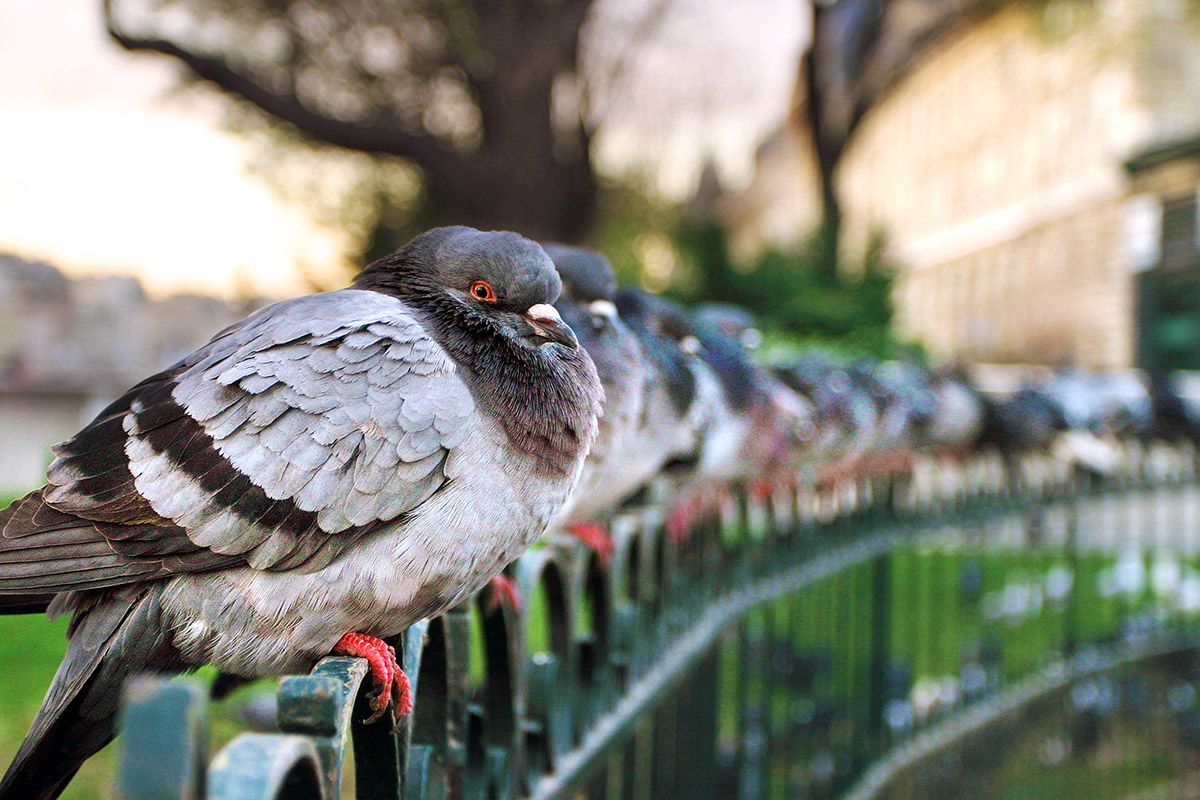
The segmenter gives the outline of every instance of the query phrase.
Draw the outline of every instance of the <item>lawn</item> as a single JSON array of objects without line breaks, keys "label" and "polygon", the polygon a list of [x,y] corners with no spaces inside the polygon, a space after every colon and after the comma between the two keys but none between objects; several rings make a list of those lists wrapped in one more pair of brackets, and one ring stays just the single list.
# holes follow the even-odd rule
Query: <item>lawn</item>
[{"label": "lawn", "polygon": [[[0,692],[0,758],[5,766],[10,762],[37,710],[66,648],[66,619],[51,622],[41,615],[21,615],[17,616],[0,616],[0,672],[3,688]],[[84,765],[63,796],[64,800],[92,800],[110,797],[114,762],[114,747],[110,746]]]}]

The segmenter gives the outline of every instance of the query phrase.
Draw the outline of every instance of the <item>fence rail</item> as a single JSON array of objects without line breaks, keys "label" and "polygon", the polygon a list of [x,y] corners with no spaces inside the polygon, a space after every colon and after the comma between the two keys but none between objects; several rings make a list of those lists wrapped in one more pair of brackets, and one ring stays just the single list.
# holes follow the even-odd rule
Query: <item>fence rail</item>
[{"label": "fence rail", "polygon": [[[1200,639],[1193,635],[1162,636],[1130,645],[1100,647],[1075,656],[1064,662],[1051,664],[980,702],[931,726],[889,750],[886,755],[871,764],[848,792],[843,795],[843,800],[873,800],[885,796],[929,762],[961,745],[995,747],[997,729],[1021,724],[1023,713],[1034,705],[1049,699],[1061,701],[1064,692],[1091,679],[1104,677],[1131,668],[1187,657],[1194,661]],[[926,786],[905,794],[911,797],[934,796]],[[1141,720],[1140,724],[1152,723],[1152,720]]]},{"label": "fence rail", "polygon": [[[144,679],[130,689],[123,719],[124,746],[117,791],[127,800],[339,797],[352,750],[354,796],[362,798],[563,798],[829,797],[848,789],[868,765],[923,728],[1095,643],[1116,643],[1142,630],[1189,629],[1200,610],[1200,570],[1200,519],[1195,453],[1186,449],[1129,447],[1123,468],[1103,480],[1058,467],[1051,459],[1028,459],[1011,471],[991,455],[952,465],[923,461],[910,474],[886,481],[848,482],[820,491],[805,485],[734,495],[679,542],[665,532],[663,509],[652,505],[611,520],[615,551],[607,563],[574,540],[556,539],[526,554],[510,569],[524,602],[520,610],[491,602],[486,593],[451,612],[411,627],[395,644],[414,688],[415,712],[392,730],[387,722],[366,725],[364,661],[327,657],[309,675],[284,678],[277,691],[278,733],[242,733],[207,763],[204,690],[196,682]],[[1145,577],[1170,551],[1175,559],[1175,584],[1162,591]]]}]

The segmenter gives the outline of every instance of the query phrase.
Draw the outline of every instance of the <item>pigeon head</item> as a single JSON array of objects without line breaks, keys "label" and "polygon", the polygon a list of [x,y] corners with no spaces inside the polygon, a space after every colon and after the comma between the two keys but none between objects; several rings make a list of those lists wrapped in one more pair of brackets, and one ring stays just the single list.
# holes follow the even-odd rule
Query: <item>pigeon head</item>
[{"label": "pigeon head", "polygon": [[[662,313],[675,305],[639,288],[625,286],[618,289],[614,298],[620,317],[638,337],[653,368],[665,385],[672,403],[677,411],[684,414],[692,403],[696,392],[695,376],[689,366],[689,358],[694,356],[685,352],[680,343],[681,332],[675,329],[674,322],[687,317],[682,311],[671,313],[671,320],[664,320]],[[697,343],[693,336],[691,341]]]},{"label": "pigeon head", "polygon": [[599,301],[612,302],[617,288],[616,278],[610,263],[602,254],[592,250],[547,242],[543,247],[552,260],[562,281],[564,297],[584,305]]},{"label": "pigeon head", "polygon": [[392,295],[417,313],[433,338],[462,369],[461,374],[482,412],[501,426],[513,447],[534,458],[538,468],[566,474],[579,467],[595,435],[603,394],[593,363],[553,305],[563,287],[551,260],[539,245],[512,232],[483,232],[465,227],[437,228],[417,237],[396,252],[370,265],[355,278],[355,288]]},{"label": "pigeon head", "polygon": [[721,385],[727,403],[736,411],[745,412],[754,403],[762,403],[769,399],[759,385],[757,370],[740,339],[727,334],[723,329],[711,324],[706,316],[697,313],[694,323],[695,335],[701,346],[700,355],[713,371]]},{"label": "pigeon head", "polygon": [[458,318],[464,327],[473,329],[488,328],[499,331],[512,340],[538,347],[548,341],[574,348],[577,344],[575,337],[553,306],[563,286],[552,261],[538,244],[512,232],[484,232],[461,226],[435,229],[418,236],[396,252],[369,265],[355,279],[355,287],[415,298],[436,299],[438,307]]},{"label": "pigeon head", "polygon": [[745,309],[731,304],[710,303],[702,305],[694,312],[697,321],[713,327],[726,337],[739,342],[748,349],[755,349],[762,343],[762,336],[756,325],[753,315]]},{"label": "pigeon head", "polygon": [[[617,288],[615,275],[608,260],[598,252],[581,248],[558,244],[549,243],[542,246],[552,260],[562,281],[563,291],[557,306],[577,333],[586,338],[584,331],[589,327],[596,336],[611,335],[618,320],[618,311],[613,301]],[[585,341],[584,346],[589,348],[598,343],[593,336],[591,341]]]}]

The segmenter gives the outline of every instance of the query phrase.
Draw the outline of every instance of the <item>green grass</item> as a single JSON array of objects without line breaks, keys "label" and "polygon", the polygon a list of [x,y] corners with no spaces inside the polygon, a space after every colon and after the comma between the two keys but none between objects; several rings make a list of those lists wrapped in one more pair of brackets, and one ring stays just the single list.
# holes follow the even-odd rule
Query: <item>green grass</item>
[{"label": "green grass", "polygon": [[[0,669],[4,690],[0,692],[0,764],[6,767],[13,757],[37,711],[66,648],[66,619],[50,621],[40,614],[0,617]],[[113,796],[113,783],[120,744],[118,740],[87,761],[62,796],[63,800],[96,800]],[[211,753],[215,753],[243,729],[229,712],[248,694],[261,690],[270,681],[261,681],[239,689],[228,698],[210,708],[209,745]],[[208,683],[217,674],[214,669],[206,667],[194,676]]]},{"label": "green grass", "polygon": [[[12,759],[34,717],[66,648],[66,620],[49,621],[41,615],[0,616],[0,668],[4,689],[0,694],[0,760],[6,766]],[[83,766],[62,797],[66,800],[90,800],[112,796],[111,786],[115,763],[115,748],[111,745]]]},{"label": "green grass", "polygon": [[[1102,591],[1118,559],[1113,553],[1087,552],[1072,554],[1048,548],[1017,550],[986,543],[921,542],[898,548],[887,557],[888,595],[886,661],[909,675],[909,688],[919,681],[959,676],[965,663],[978,657],[983,644],[999,660],[993,664],[1003,678],[1014,681],[1062,657],[1070,637],[1080,644],[1116,639],[1127,614],[1145,613],[1158,602],[1148,588],[1133,597]],[[806,708],[823,703],[835,709],[836,722],[824,732],[807,732],[789,749],[781,752],[781,768],[804,763],[823,747],[863,757],[870,725],[868,704],[873,656],[871,627],[877,601],[871,563],[836,572],[768,608],[754,610],[740,625],[740,636],[723,635],[719,647],[720,742],[728,749],[736,741],[743,706],[764,711],[775,735],[787,735],[790,719],[804,718]],[[745,663],[742,648],[766,637],[785,642],[799,653],[816,656],[820,665],[807,694],[785,684],[766,686],[762,666]],[[1067,768],[1045,776],[1046,781],[1087,786],[1165,778],[1172,771],[1143,749],[1135,757],[1146,763],[1096,766],[1081,771]],[[1075,576],[1069,599],[1053,601],[1043,593],[1050,571],[1066,567]],[[1030,774],[1024,791],[1016,776],[1005,777],[1014,792],[996,799],[1037,796],[1039,776]],[[1196,618],[1174,611],[1167,614],[1172,624],[1196,625]],[[785,796],[781,775],[770,774],[775,796]],[[1142,556],[1149,571],[1153,554]],[[1188,566],[1197,569],[1200,563],[1194,558]]]}]

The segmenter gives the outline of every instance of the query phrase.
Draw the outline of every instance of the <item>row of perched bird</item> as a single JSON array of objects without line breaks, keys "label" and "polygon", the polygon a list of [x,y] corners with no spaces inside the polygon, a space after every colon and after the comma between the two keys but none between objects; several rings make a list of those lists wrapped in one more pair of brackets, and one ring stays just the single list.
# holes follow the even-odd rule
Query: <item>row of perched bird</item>
[{"label": "row of perched bird", "polygon": [[1039,450],[1072,460],[1080,468],[1102,473],[1114,467],[1120,443],[1131,438],[1200,439],[1200,396],[1194,377],[1180,373],[1148,377],[1133,371],[1102,373],[995,367],[932,369],[909,362],[860,360],[848,365],[826,356],[805,356],[771,364],[757,363],[754,352],[762,338],[747,310],[727,305],[703,305],[691,310],[635,287],[618,287],[609,263],[600,253],[552,244],[546,248],[564,280],[558,307],[595,363],[606,397],[598,433],[577,488],[562,512],[568,527],[594,546],[605,547],[602,531],[589,523],[616,508],[653,480],[667,480],[678,502],[670,520],[673,534],[682,535],[707,494],[735,482],[830,484],[840,479],[883,476],[907,469],[914,453],[956,457],[991,447],[1012,462],[1023,453]]},{"label": "row of perched bird", "polygon": [[[361,656],[371,663],[377,715],[411,710],[408,682],[385,639],[474,595],[546,531],[566,526],[603,549],[605,537],[593,523],[656,480],[676,492],[670,530],[681,537],[708,493],[735,482],[823,481],[904,468],[904,454],[918,447],[959,453],[990,439],[1004,448],[1040,446],[1041,428],[1125,424],[1124,410],[1092,417],[1093,388],[1079,404],[1068,380],[994,403],[962,379],[900,364],[843,368],[817,358],[767,370],[750,356],[757,334],[744,311],[717,305],[689,312],[664,298],[616,284],[607,261],[594,252],[532,242],[515,234],[456,227],[431,230],[359,273],[352,288],[276,303],[218,333],[208,344],[134,387],[57,450],[45,485],[0,511],[0,612],[70,615],[69,646],[37,717],[0,786],[3,800],[56,798],[83,761],[113,737],[120,687],[136,671],[181,672],[210,663],[235,680],[303,671],[330,652]],[[1177,401],[1171,412],[1187,423],[1195,406]]]}]

